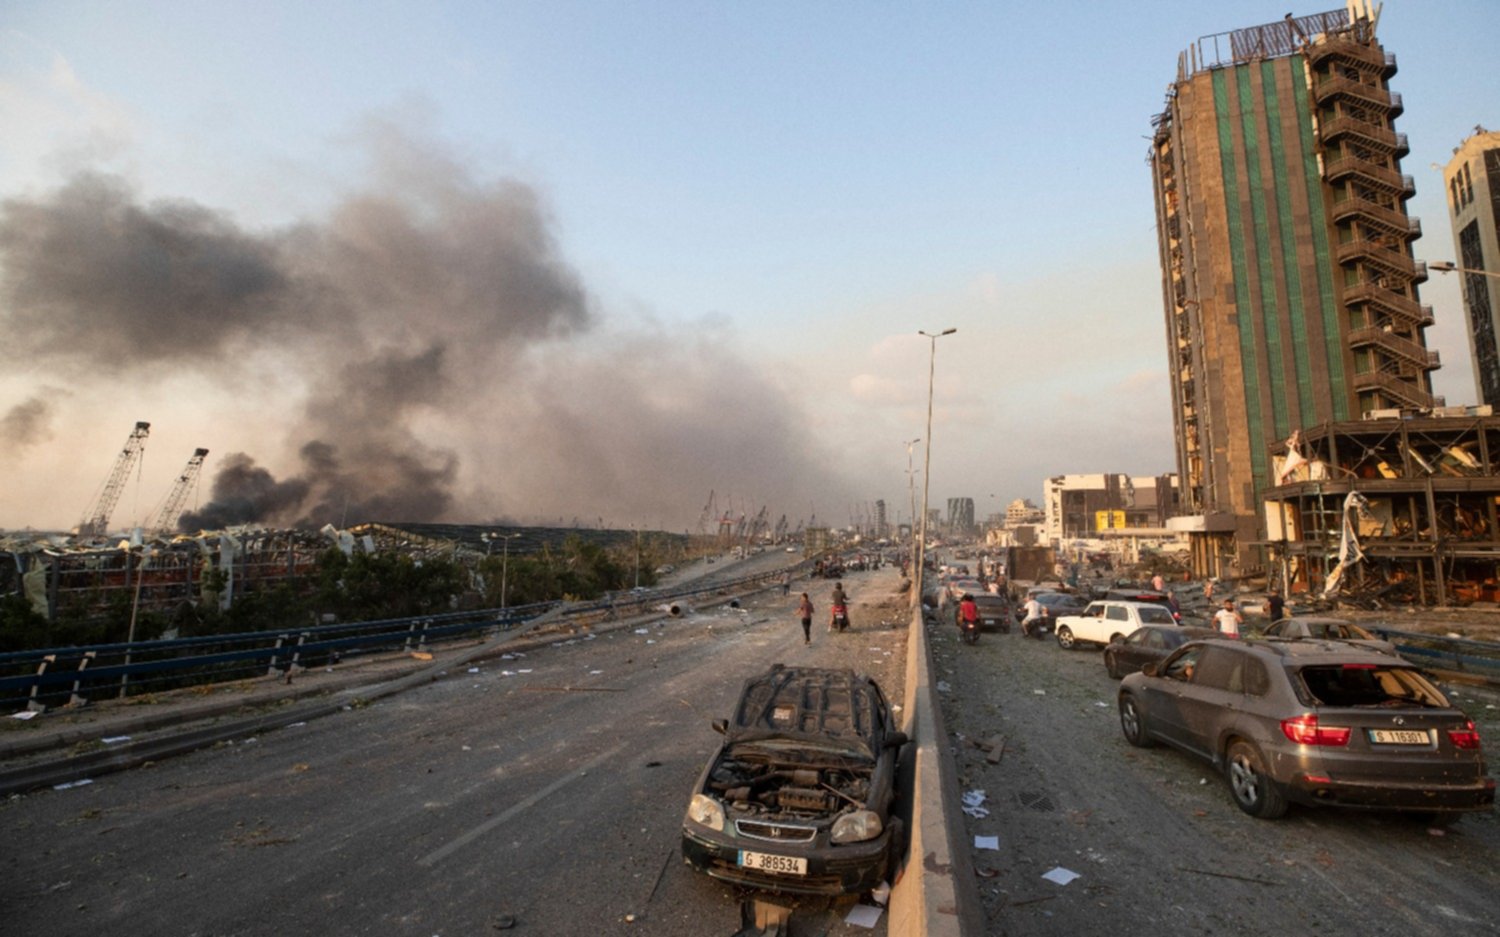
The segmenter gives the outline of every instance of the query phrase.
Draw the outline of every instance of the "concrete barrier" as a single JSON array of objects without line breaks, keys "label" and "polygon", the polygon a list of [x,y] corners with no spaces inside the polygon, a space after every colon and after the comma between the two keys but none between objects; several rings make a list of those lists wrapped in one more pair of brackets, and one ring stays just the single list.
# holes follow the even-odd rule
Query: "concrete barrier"
[{"label": "concrete barrier", "polygon": [[983,933],[983,918],[971,860],[957,806],[960,802],[954,765],[934,683],[925,626],[918,610],[910,627],[904,697],[905,730],[911,740],[910,756],[912,812],[907,863],[893,886],[888,933],[892,937],[977,937]]}]

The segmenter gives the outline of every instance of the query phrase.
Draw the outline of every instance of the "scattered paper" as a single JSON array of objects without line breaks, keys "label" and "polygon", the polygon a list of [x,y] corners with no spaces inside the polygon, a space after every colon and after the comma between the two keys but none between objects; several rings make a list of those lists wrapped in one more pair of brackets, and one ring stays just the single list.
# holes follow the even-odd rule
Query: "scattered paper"
[{"label": "scattered paper", "polygon": [[480,667],[470,667],[467,671],[468,673],[475,674],[480,673]]},{"label": "scattered paper", "polygon": [[881,882],[878,886],[871,891],[871,897],[878,905],[885,906],[888,902],[891,890],[890,884],[886,882]]},{"label": "scattered paper", "polygon": [[500,672],[500,676],[507,677],[515,675],[514,671],[507,670],[503,670]]},{"label": "scattered paper", "polygon": [[1065,886],[1074,880],[1080,877],[1080,874],[1062,867],[1055,867],[1041,877],[1047,880]]},{"label": "scattered paper", "polygon": [[1109,708],[1109,704],[1103,701],[1096,701],[1094,705],[1100,708]]},{"label": "scattered paper", "polygon": [[644,635],[649,633],[649,628],[638,628],[634,629],[634,633]]},{"label": "scattered paper", "polygon": [[60,791],[93,783],[91,779],[82,779],[77,781],[58,784],[53,786],[53,789]]},{"label": "scattered paper", "polygon": [[866,905],[855,905],[846,917],[845,922],[850,925],[873,929],[879,922],[882,912],[882,908]]},{"label": "scattered paper", "polygon": [[122,743],[130,740],[132,736],[126,735],[121,736],[107,737],[102,739],[103,744],[109,745]]},{"label": "scattered paper", "polygon": [[595,669],[596,670],[590,670],[589,673],[591,675],[602,675],[603,671]]},{"label": "scattered paper", "polygon": [[987,796],[983,790],[971,790],[962,795],[962,809],[965,814],[977,819],[988,818],[989,810],[982,806]]},{"label": "scattered paper", "polygon": [[1034,689],[1033,692],[1036,695],[1043,696],[1047,695],[1045,689]]},{"label": "scattered paper", "polygon": [[34,718],[38,713],[33,710],[27,710],[12,714],[11,718],[22,720],[28,720]]},{"label": "scattered paper", "polygon": [[999,840],[998,835],[986,836],[975,835],[974,840],[974,848],[979,849],[997,851],[999,850]]},{"label": "scattered paper", "polygon": [[307,723],[304,721],[300,721],[288,725],[287,728],[304,727]]},{"label": "scattered paper", "polygon": [[938,681],[935,688],[940,692],[946,693],[951,691],[949,684],[944,681]]}]

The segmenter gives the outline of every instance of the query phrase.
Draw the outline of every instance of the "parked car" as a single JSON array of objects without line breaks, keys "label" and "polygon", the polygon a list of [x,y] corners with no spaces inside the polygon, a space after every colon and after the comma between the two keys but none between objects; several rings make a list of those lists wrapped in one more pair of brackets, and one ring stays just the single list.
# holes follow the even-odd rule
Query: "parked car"
[{"label": "parked car", "polygon": [[1441,816],[1492,808],[1496,782],[1487,775],[1479,734],[1472,721],[1412,664],[1396,657],[1334,640],[1248,641],[1217,639],[1188,642],[1164,660],[1123,678],[1117,697],[1122,731],[1127,741],[1140,748],[1162,741],[1208,761],[1224,773],[1233,799],[1245,813],[1265,819],[1283,815],[1290,803],[1420,811]]},{"label": "parked car", "polygon": [[682,851],[687,864],[712,877],[737,884],[783,892],[826,895],[856,894],[884,882],[902,844],[900,820],[890,815],[900,750],[908,738],[894,728],[890,707],[874,680],[849,670],[776,666],[746,681],[731,720],[716,720],[712,726],[726,737],[705,767],[695,787],[683,821]]},{"label": "parked car", "polygon": [[1144,625],[1124,638],[1112,641],[1105,649],[1103,655],[1105,668],[1110,677],[1117,679],[1141,669],[1145,664],[1158,662],[1187,641],[1216,637],[1219,633],[1212,628],[1191,627],[1163,624]]},{"label": "parked car", "polygon": [[1065,649],[1073,649],[1080,643],[1106,645],[1127,635],[1147,624],[1177,625],[1170,610],[1156,604],[1121,601],[1097,601],[1089,603],[1080,614],[1057,617],[1054,630],[1058,644]]},{"label": "parked car", "polygon": [[1299,616],[1282,619],[1268,626],[1261,633],[1262,637],[1294,640],[1303,639],[1328,639],[1345,641],[1390,654],[1397,654],[1394,644],[1377,636],[1363,627],[1338,618],[1315,616]]}]

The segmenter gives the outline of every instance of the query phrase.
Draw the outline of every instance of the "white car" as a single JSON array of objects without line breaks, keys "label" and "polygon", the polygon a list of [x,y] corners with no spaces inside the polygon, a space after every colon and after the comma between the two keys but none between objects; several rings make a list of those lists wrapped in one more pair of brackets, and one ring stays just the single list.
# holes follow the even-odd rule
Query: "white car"
[{"label": "white car", "polygon": [[1154,624],[1174,626],[1178,625],[1169,608],[1151,603],[1107,600],[1090,603],[1080,615],[1058,617],[1055,624],[1055,633],[1058,644],[1065,649],[1074,649],[1080,642],[1103,646],[1127,636],[1143,625]]}]

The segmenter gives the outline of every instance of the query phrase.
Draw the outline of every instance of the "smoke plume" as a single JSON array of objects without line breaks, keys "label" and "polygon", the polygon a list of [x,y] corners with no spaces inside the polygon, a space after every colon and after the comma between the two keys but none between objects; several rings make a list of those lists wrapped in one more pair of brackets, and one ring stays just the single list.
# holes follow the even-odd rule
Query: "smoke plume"
[{"label": "smoke plume", "polygon": [[[709,488],[794,503],[837,488],[788,397],[728,347],[729,338],[701,337],[685,350],[651,327],[601,323],[578,275],[562,257],[538,193],[519,181],[478,182],[452,159],[392,131],[379,136],[373,180],[319,217],[277,230],[249,230],[223,212],[185,200],[143,203],[122,179],[94,173],[75,177],[48,195],[0,201],[0,322],[10,338],[0,353],[8,367],[52,367],[85,385],[90,379],[195,374],[208,383],[228,373],[247,394],[264,384],[251,362],[268,362],[306,382],[296,403],[268,402],[289,417],[280,450],[234,454],[219,465],[208,506],[182,520],[188,530],[252,523],[291,525],[580,516],[687,526]],[[3,420],[7,436],[44,433],[51,411],[35,399],[12,409]]]},{"label": "smoke plume", "polygon": [[9,458],[13,458],[24,450],[50,440],[53,434],[51,427],[53,408],[48,401],[38,396],[34,396],[9,409],[0,420],[0,439]]}]

